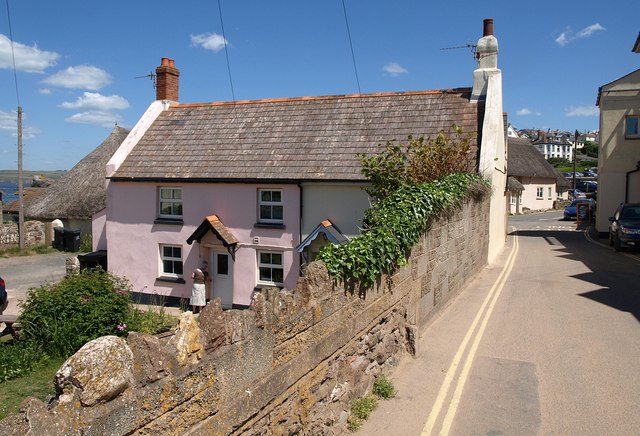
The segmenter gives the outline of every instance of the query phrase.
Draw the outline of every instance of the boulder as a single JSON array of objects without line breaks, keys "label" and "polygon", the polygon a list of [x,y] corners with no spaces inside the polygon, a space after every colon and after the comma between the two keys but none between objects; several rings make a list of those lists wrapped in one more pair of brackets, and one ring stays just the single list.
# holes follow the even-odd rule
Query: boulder
[{"label": "boulder", "polygon": [[192,312],[188,311],[180,315],[175,335],[170,342],[176,346],[176,358],[180,366],[197,363],[203,356],[204,352],[204,348],[201,337],[201,331]]},{"label": "boulder", "polygon": [[62,404],[71,402],[77,399],[85,406],[92,406],[102,402],[106,402],[114,398],[133,384],[133,355],[131,350],[122,338],[114,336],[105,336],[89,342],[65,362],[55,375],[54,382],[58,396],[58,401]]},{"label": "boulder", "polygon": [[146,334],[134,332],[130,332],[127,339],[134,357],[133,362],[133,371],[136,382],[141,385],[145,385],[156,381],[167,376],[171,373],[170,366],[170,359],[164,354],[162,345],[158,337]]},{"label": "boulder", "polygon": [[199,318],[200,329],[202,330],[204,346],[208,352],[215,350],[226,343],[226,335],[224,314],[221,306],[221,302],[219,298],[216,298],[209,302],[201,312]]}]

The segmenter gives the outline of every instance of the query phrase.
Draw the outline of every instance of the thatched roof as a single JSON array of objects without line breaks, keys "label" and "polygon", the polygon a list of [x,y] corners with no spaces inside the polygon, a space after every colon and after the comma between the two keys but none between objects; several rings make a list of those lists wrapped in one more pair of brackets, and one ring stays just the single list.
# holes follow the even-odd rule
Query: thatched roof
[{"label": "thatched roof", "polygon": [[521,177],[533,177],[557,179],[558,172],[545,160],[543,155],[534,147],[528,139],[524,138],[516,138],[510,137],[507,139],[508,147],[508,172],[508,176]]},{"label": "thatched roof", "polygon": [[138,181],[259,181],[363,181],[358,153],[370,153],[388,141],[406,142],[408,136],[434,138],[440,130],[448,130],[454,123],[475,137],[481,129],[479,112],[482,106],[470,102],[470,89],[461,89],[377,94],[294,98],[202,104],[175,104],[159,115],[111,178],[115,180]]},{"label": "thatched roof", "polygon": [[524,189],[524,186],[516,179],[512,176],[509,176],[507,180],[507,189],[511,192],[521,193]]},{"label": "thatched roof", "polygon": [[91,219],[92,215],[98,212],[106,207],[106,191],[105,186],[106,164],[130,132],[126,129],[116,126],[106,140],[93,151],[86,156],[64,175],[46,188],[46,192],[25,208],[25,215],[30,218],[39,219]]},{"label": "thatched roof", "polygon": [[[23,187],[23,203],[25,210],[37,200],[41,196],[45,193],[47,188],[39,187]],[[13,201],[4,205],[3,209],[5,213],[19,214],[19,202],[17,199]]]}]

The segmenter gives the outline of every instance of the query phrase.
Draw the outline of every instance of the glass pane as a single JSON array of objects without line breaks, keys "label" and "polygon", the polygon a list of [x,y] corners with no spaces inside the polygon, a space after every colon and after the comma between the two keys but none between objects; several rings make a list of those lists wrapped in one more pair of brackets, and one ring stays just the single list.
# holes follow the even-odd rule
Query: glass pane
[{"label": "glass pane", "polygon": [[174,206],[174,214],[177,215],[181,216],[182,214],[182,203],[175,203]]},{"label": "glass pane", "polygon": [[271,269],[269,268],[262,267],[258,270],[260,271],[259,276],[260,274],[260,280],[263,281],[271,281]]},{"label": "glass pane", "polygon": [[171,215],[172,213],[172,203],[162,202],[160,205],[160,213],[163,215]]},{"label": "glass pane", "polygon": [[278,220],[282,220],[283,218],[283,207],[281,206],[272,206],[272,219]]},{"label": "glass pane", "polygon": [[163,258],[172,257],[171,255],[172,253],[171,247],[169,247],[165,246],[164,248],[163,246]]},{"label": "glass pane", "polygon": [[166,273],[173,273],[172,261],[166,260],[164,260],[163,263],[163,272]]},{"label": "glass pane", "polygon": [[160,192],[160,197],[163,199],[171,199],[171,190],[167,189],[161,189]]},{"label": "glass pane", "polygon": [[175,199],[180,199],[182,198],[181,193],[181,189],[176,189],[172,190],[172,198]]},{"label": "glass pane", "polygon": [[272,196],[271,201],[274,202],[281,203],[281,191],[272,191],[271,198]]},{"label": "glass pane", "polygon": [[272,281],[278,283],[282,283],[283,281],[283,271],[284,270],[275,268],[273,269],[272,270]]},{"label": "glass pane", "polygon": [[272,254],[263,252],[261,253],[260,254],[260,264],[271,264],[271,255]]},{"label": "glass pane", "polygon": [[228,255],[224,254],[217,254],[217,274],[222,275],[228,275],[229,264]]},{"label": "glass pane", "polygon": [[628,117],[626,120],[626,134],[629,135],[638,135],[639,131],[639,118],[637,117]]},{"label": "glass pane", "polygon": [[267,202],[271,201],[271,191],[262,190],[261,192],[260,190],[261,197],[260,197],[262,202]]},{"label": "glass pane", "polygon": [[271,256],[271,263],[274,265],[282,265],[282,254],[274,253],[272,253]]},{"label": "glass pane", "polygon": [[260,219],[271,219],[271,206],[261,205],[260,208]]},{"label": "glass pane", "polygon": [[172,247],[172,257],[177,258],[175,259],[180,259],[181,257],[181,248],[179,247]]},{"label": "glass pane", "polygon": [[174,263],[174,274],[181,275],[183,274],[183,266],[182,262],[177,261],[175,262]]}]

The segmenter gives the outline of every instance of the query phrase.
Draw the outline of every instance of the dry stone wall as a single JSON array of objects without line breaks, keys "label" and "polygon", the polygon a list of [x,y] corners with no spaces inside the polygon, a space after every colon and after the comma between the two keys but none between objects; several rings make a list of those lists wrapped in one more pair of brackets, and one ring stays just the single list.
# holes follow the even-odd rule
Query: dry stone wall
[{"label": "dry stone wall", "polygon": [[[45,224],[39,221],[25,221],[24,225],[25,229],[25,236],[24,240],[25,246],[45,245]],[[19,239],[18,224],[0,224],[0,247],[14,246],[19,245]]]},{"label": "dry stone wall", "polygon": [[[126,345],[114,337],[100,338],[101,344],[87,343],[96,359],[71,357],[56,376],[57,398],[47,405],[33,398],[23,401],[23,412],[0,423],[7,434],[46,434],[103,435],[152,434],[236,435],[293,434],[333,435],[345,433],[351,401],[370,391],[376,376],[389,372],[403,355],[418,353],[418,332],[486,263],[488,236],[488,199],[467,202],[462,208],[438,219],[411,251],[408,264],[389,276],[382,277],[376,287],[360,292],[333,283],[324,265],[312,262],[294,290],[267,289],[255,295],[249,310],[223,310],[216,299],[203,309],[196,323],[190,311],[182,314],[176,331],[161,337],[130,333]],[[107,368],[110,351],[115,346],[123,356],[131,356],[130,365],[120,365],[116,381],[97,368]],[[100,383],[72,374],[89,374],[93,372],[109,378],[109,383]],[[103,385],[111,386],[108,394],[99,391]],[[73,359],[88,368],[74,367]]]}]

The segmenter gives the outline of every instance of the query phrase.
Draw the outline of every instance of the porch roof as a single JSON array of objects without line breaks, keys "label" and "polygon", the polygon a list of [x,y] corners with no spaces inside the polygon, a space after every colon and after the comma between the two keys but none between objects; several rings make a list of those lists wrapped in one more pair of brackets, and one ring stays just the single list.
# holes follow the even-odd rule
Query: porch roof
[{"label": "porch roof", "polygon": [[229,247],[238,244],[238,240],[232,233],[219,219],[217,215],[211,215],[206,217],[203,221],[187,240],[187,242],[190,246],[194,241],[200,242],[201,239],[210,231],[222,242],[225,247]]}]

